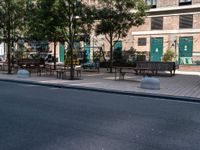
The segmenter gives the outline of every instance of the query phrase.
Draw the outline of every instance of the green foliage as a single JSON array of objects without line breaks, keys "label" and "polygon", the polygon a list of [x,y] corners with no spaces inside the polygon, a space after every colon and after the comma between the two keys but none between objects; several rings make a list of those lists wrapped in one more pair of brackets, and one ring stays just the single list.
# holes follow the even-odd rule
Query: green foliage
[{"label": "green foliage", "polygon": [[0,32],[2,36],[3,36],[5,41],[9,40],[7,39],[9,38],[13,40],[16,40],[22,35],[24,27],[25,27],[24,24],[23,20],[25,19],[25,15],[26,5],[25,0],[0,0]]},{"label": "green foliage", "polygon": [[73,54],[72,51],[68,50],[65,55],[65,62],[64,60],[65,65],[67,65],[71,64],[71,61],[70,63],[72,54],[73,56],[73,64],[77,64],[78,65],[77,55],[78,55],[76,50],[74,48],[73,50]]},{"label": "green foliage", "polygon": [[95,8],[91,6],[89,6],[84,3],[77,0],[57,0],[59,1],[58,6],[57,17],[61,19],[63,21],[60,21],[60,28],[64,37],[64,38],[68,43],[70,48],[70,45],[73,49],[74,42],[79,40],[81,36],[85,36],[90,34],[94,21],[94,17],[93,13],[95,13]]},{"label": "green foliage", "polygon": [[[94,22],[94,18],[93,14],[95,9],[94,7],[91,7],[78,0],[36,0],[35,2],[30,4],[29,10],[27,14],[27,29],[26,36],[37,41],[50,41],[54,42],[54,55],[55,53],[56,42],[66,42],[68,43],[69,51],[71,51],[71,55],[73,55],[74,42],[79,40],[81,36],[90,34],[90,30],[92,29],[92,25]],[[54,67],[56,63],[54,60]],[[73,66],[70,67],[73,69]]]},{"label": "green foliage", "polygon": [[97,12],[97,17],[99,21],[97,25],[95,30],[97,35],[101,35],[101,34],[105,35],[105,36],[107,40],[110,44],[110,72],[112,72],[112,67],[113,57],[112,59],[113,52],[113,48],[114,46],[113,41],[117,41],[121,38],[123,38],[127,36],[127,34],[131,27],[136,26],[142,25],[144,23],[144,19],[146,15],[146,11],[148,8],[144,1],[145,0],[100,0],[102,7],[99,8]]},{"label": "green foliage", "polygon": [[16,60],[17,61],[22,60],[25,54],[25,53],[24,49],[18,49],[18,50],[14,52],[14,56]]},{"label": "green foliage", "polygon": [[175,61],[176,55],[176,53],[175,52],[171,50],[167,50],[163,57],[163,61],[166,62],[168,62]]},{"label": "green foliage", "polygon": [[23,31],[25,27],[25,23],[24,23],[26,19],[26,0],[0,0],[0,25],[1,41],[2,41],[6,42],[8,47],[7,51],[8,69],[8,74],[11,74],[11,50],[12,52],[11,47],[12,43],[13,43],[18,40],[22,35],[23,37]]},{"label": "green foliage", "polygon": [[28,13],[27,26],[28,26],[26,34],[26,36],[30,38],[31,39],[39,41],[61,41],[62,32],[61,31],[59,27],[60,27],[60,22],[63,20],[57,16],[58,10],[58,4],[57,6],[58,0],[39,0],[34,3],[30,4],[30,7]]},{"label": "green foliage", "polygon": [[144,18],[146,14],[147,7],[143,0],[101,0],[101,2],[104,7],[100,8],[98,11],[97,16],[100,21],[96,28],[96,31],[97,35],[101,34],[110,35],[110,37],[112,33],[113,38],[122,38],[126,36],[129,29],[133,26],[138,26],[144,23]]},{"label": "green foliage", "polygon": [[93,13],[95,9],[94,8],[87,5],[81,1],[75,0],[59,0],[59,6],[58,17],[62,19],[63,20],[60,24],[60,28],[63,32],[62,33],[64,37],[64,38],[68,44],[68,51],[72,52],[71,53],[70,56],[70,68],[71,66],[70,75],[70,79],[73,79],[74,77],[74,72],[73,68],[74,60],[73,62],[74,50],[73,52],[74,47],[74,43],[79,40],[81,36],[84,36],[89,35],[93,25],[94,21]]},{"label": "green foliage", "polygon": [[72,54],[73,54],[73,55],[73,59],[77,59],[77,51],[74,49],[73,48],[73,53],[72,52],[71,50],[68,50],[66,53],[66,57],[69,58],[70,58]]}]

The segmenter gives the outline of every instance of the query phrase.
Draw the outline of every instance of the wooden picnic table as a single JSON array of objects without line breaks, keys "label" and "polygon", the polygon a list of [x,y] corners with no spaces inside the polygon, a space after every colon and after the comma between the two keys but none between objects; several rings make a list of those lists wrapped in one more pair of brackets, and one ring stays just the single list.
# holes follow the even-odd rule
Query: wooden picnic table
[{"label": "wooden picnic table", "polygon": [[[63,68],[56,69],[57,77],[58,78],[62,79],[66,79],[66,73],[71,71],[71,68],[69,67],[61,67]],[[82,73],[81,68],[74,68],[74,72],[77,78],[81,78],[81,71]]]}]

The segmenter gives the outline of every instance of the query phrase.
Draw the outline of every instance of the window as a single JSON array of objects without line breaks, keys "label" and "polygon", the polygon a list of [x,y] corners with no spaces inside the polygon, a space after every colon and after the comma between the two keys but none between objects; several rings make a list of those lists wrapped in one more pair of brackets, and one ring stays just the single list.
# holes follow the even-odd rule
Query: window
[{"label": "window", "polygon": [[163,17],[155,17],[151,18],[151,30],[162,30],[163,28]]},{"label": "window", "polygon": [[180,29],[189,28],[193,28],[193,15],[181,15],[179,18],[179,27]]},{"label": "window", "polygon": [[179,6],[186,5],[191,5],[192,4],[192,0],[179,0]]},{"label": "window", "polygon": [[146,46],[146,38],[138,38],[138,46]]},{"label": "window", "polygon": [[151,8],[156,8],[156,0],[146,0],[146,4],[149,6],[151,6]]}]

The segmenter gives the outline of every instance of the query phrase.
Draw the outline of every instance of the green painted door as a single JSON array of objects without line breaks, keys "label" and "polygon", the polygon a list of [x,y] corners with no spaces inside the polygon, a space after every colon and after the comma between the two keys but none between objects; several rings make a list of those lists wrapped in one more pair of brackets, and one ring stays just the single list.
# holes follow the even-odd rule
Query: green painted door
[{"label": "green painted door", "polygon": [[64,43],[60,43],[59,53],[60,57],[60,62],[64,62],[64,59],[65,47]]},{"label": "green painted door", "polygon": [[193,43],[193,37],[180,37],[179,40],[179,63],[182,64],[192,64],[192,59]]},{"label": "green painted door", "polygon": [[90,63],[90,44],[86,42],[85,41],[84,48],[84,63]]},{"label": "green painted door", "polygon": [[155,38],[151,38],[150,41],[151,46],[150,47],[150,61],[158,61],[158,62],[162,61],[163,51],[163,38],[161,37],[157,37]]},{"label": "green painted door", "polygon": [[122,41],[115,41],[114,44],[114,50],[122,51]]},{"label": "green painted door", "polygon": [[120,62],[122,59],[122,41],[114,41],[114,49],[113,56],[114,62]]}]

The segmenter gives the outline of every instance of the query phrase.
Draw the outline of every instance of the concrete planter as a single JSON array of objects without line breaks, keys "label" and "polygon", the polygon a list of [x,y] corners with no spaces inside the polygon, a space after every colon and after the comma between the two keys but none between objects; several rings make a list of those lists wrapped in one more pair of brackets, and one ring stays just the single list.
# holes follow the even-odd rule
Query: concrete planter
[{"label": "concrete planter", "polygon": [[30,77],[30,75],[29,71],[24,69],[20,69],[19,71],[18,69],[17,76],[17,77],[22,78],[26,78]]},{"label": "concrete planter", "polygon": [[160,80],[156,78],[152,77],[144,77],[140,83],[140,88],[147,89],[156,90],[160,90]]}]

